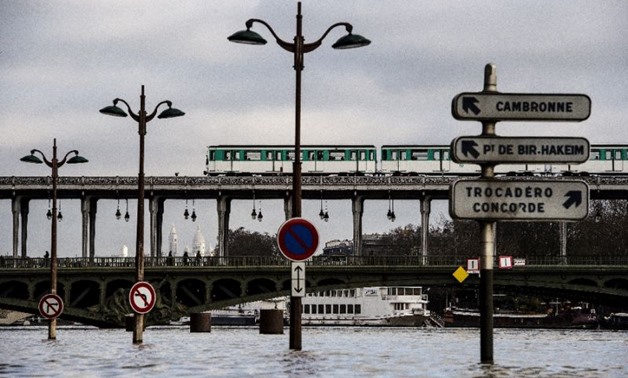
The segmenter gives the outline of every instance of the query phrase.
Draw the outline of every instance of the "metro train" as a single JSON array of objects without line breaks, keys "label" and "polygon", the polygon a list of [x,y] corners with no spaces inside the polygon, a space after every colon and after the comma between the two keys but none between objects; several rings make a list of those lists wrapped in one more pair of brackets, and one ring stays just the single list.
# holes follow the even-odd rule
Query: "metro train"
[{"label": "metro train", "polygon": [[[410,176],[423,175],[478,175],[481,167],[477,164],[460,164],[453,161],[449,145],[382,145],[379,149],[373,145],[301,145],[302,175],[406,175]],[[207,147],[205,174],[210,176],[221,175],[285,175],[292,174],[292,164],[294,160],[294,146],[286,145],[215,145]],[[495,175],[593,175],[626,174],[628,170],[628,145],[592,144],[590,152],[589,160],[581,164],[502,164],[495,166]]]}]

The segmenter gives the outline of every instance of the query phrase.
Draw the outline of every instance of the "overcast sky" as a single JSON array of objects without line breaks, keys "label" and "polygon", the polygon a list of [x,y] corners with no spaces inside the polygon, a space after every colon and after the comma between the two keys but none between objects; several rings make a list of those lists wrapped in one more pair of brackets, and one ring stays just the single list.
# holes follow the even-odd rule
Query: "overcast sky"
[{"label": "overcast sky", "polygon": [[[97,111],[121,96],[137,111],[141,85],[145,85],[147,109],[166,99],[185,112],[185,117],[148,123],[145,175],[203,175],[205,146],[216,144],[293,144],[294,132],[294,75],[292,55],[280,48],[267,30],[257,23],[253,28],[270,42],[263,47],[228,43],[227,36],[245,28],[245,20],[258,17],[268,22],[283,40],[293,41],[297,1],[275,0],[183,1],[18,1],[0,0],[0,176],[50,176],[46,167],[18,162],[34,147],[50,154],[54,137],[61,153],[77,148],[90,163],[61,168],[61,176],[136,176],[138,171],[138,125],[131,120],[104,116]],[[353,24],[354,32],[372,40],[370,47],[337,51],[330,47],[345,31],[341,28],[331,32],[318,50],[306,54],[302,96],[302,144],[449,144],[456,136],[480,134],[480,123],[455,121],[451,114],[451,100],[457,93],[482,90],[484,65],[491,62],[497,65],[497,90],[504,92],[556,93],[584,93],[592,97],[592,116],[582,123],[498,123],[498,135],[584,136],[594,143],[628,143],[628,2],[622,0],[592,1],[565,0],[553,1],[357,1],[302,1],[303,33],[307,43],[318,39],[329,26],[342,20]],[[116,202],[100,201],[98,210],[97,255],[115,254],[123,244],[134,246],[135,201],[130,201],[131,222],[115,221]],[[177,226],[182,246],[191,244],[194,231],[199,224],[208,242],[214,246],[217,235],[215,201],[196,202],[198,222],[183,221],[184,202],[166,202],[164,239],[173,223]],[[419,224],[419,202],[396,206],[398,220],[394,224],[386,221],[387,202],[366,203],[364,232],[381,232],[410,223]],[[247,218],[253,203],[235,203],[230,225],[275,234],[283,218],[281,201],[262,201],[265,218],[260,224]],[[59,256],[80,256],[80,203],[76,200],[61,203],[64,219],[59,238]],[[330,223],[316,222],[323,240],[352,238],[350,202],[330,202]],[[49,223],[44,222],[48,201],[33,201],[30,212],[29,250],[34,257],[49,248]],[[11,253],[11,201],[0,201],[0,254]],[[304,216],[317,218],[320,202],[304,203]],[[446,210],[436,210],[432,218],[446,217]]]}]

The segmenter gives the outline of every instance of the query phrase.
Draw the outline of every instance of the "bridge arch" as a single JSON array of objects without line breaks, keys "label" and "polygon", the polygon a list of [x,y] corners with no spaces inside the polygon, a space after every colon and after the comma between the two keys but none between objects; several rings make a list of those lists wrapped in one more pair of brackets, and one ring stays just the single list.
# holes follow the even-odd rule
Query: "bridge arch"
[{"label": "bridge arch", "polygon": [[19,299],[24,300],[29,300],[29,288],[27,284],[20,281],[14,280],[0,283],[0,297],[7,297]]},{"label": "bridge arch", "polygon": [[211,302],[215,302],[220,301],[241,297],[243,293],[242,284],[240,281],[233,279],[226,278],[222,279],[219,279],[213,282],[211,293]]},{"label": "bridge arch", "polygon": [[274,280],[267,278],[256,278],[247,282],[246,287],[246,294],[250,296],[256,295],[260,294],[273,293],[277,292],[277,284]]},{"label": "bridge arch", "polygon": [[176,286],[176,301],[179,303],[188,307],[192,307],[201,305],[206,302],[207,292],[207,288],[205,282],[200,279],[192,278],[188,278],[178,282]]},{"label": "bridge arch", "polygon": [[604,282],[604,287],[607,288],[615,289],[628,290],[628,279],[620,278],[614,278]]},{"label": "bridge arch", "polygon": [[68,299],[70,306],[80,308],[87,308],[91,306],[97,306],[100,302],[100,295],[101,283],[91,280],[77,280],[70,285],[69,295]]}]

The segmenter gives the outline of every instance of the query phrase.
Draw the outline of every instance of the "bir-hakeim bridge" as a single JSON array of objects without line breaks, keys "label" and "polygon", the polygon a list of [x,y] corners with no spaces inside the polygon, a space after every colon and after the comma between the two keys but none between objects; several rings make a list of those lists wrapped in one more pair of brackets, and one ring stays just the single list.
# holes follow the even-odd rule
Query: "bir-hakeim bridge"
[{"label": "bir-hakeim bridge", "polygon": [[[225,176],[221,177],[146,177],[145,192],[150,211],[150,256],[146,256],[146,277],[158,290],[158,302],[148,318],[149,324],[158,324],[187,314],[254,300],[290,295],[290,264],[284,258],[232,257],[226,248],[231,200],[255,198],[263,199],[283,199],[287,219],[290,213],[291,176]],[[352,201],[354,254],[338,261],[316,257],[307,263],[307,291],[380,285],[422,285],[426,286],[477,285],[479,281],[475,275],[460,284],[452,278],[453,269],[464,263],[453,256],[430,255],[427,243],[429,227],[424,227],[419,256],[367,256],[362,250],[362,209],[365,200],[390,198],[421,201],[421,225],[429,225],[430,201],[448,198],[449,186],[457,178],[422,176],[305,176],[303,180],[303,199],[314,199],[344,199]],[[95,257],[95,222],[99,199],[137,198],[137,177],[61,177],[58,186],[58,198],[81,199],[83,249],[81,258],[62,258],[58,260],[59,293],[65,304],[63,318],[101,326],[123,326],[125,315],[131,313],[128,301],[128,292],[134,282],[134,259]],[[528,260],[525,267],[495,272],[495,287],[515,286],[520,291],[544,291],[612,304],[625,303],[628,297],[628,262],[621,259],[574,258],[561,254],[554,259],[540,261]],[[13,219],[13,256],[0,260],[0,308],[37,313],[38,300],[50,287],[49,260],[26,256],[25,237],[28,226],[29,201],[48,199],[51,184],[50,177],[2,177],[0,181],[0,199],[11,200]],[[215,256],[185,261],[162,256],[162,221],[165,200],[184,200],[189,198],[216,200],[219,232],[218,252]],[[628,178],[615,176],[582,177],[589,184],[591,199],[628,199]],[[562,245],[567,237],[561,234]]]}]

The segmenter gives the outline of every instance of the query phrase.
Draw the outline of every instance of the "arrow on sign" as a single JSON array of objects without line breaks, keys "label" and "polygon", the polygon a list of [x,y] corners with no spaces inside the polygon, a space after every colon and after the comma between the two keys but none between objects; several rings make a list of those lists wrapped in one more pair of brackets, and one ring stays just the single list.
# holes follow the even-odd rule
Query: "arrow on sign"
[{"label": "arrow on sign", "polygon": [[295,288],[296,292],[300,293],[303,290],[300,284],[301,282],[301,278],[300,276],[303,270],[301,267],[302,266],[297,266],[295,269],[297,276],[297,287]]},{"label": "arrow on sign", "polygon": [[469,140],[463,140],[461,146],[462,152],[467,158],[469,154],[473,156],[473,157],[477,159],[479,155],[479,152],[474,148],[478,146],[478,145],[475,141]]},{"label": "arrow on sign", "polygon": [[478,98],[472,97],[463,97],[462,102],[462,107],[465,112],[468,113],[471,111],[476,115],[478,115],[481,111],[475,104],[479,102]]},{"label": "arrow on sign", "polygon": [[566,209],[570,209],[571,205],[575,204],[575,207],[578,207],[582,202],[582,192],[580,191],[569,191],[565,196],[569,198],[563,203],[563,205]]}]

